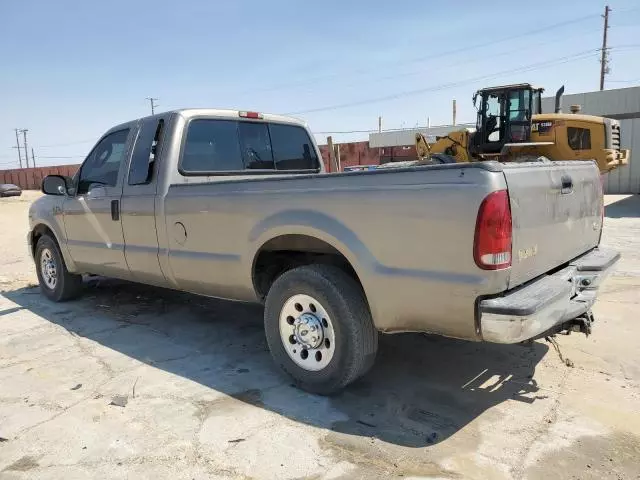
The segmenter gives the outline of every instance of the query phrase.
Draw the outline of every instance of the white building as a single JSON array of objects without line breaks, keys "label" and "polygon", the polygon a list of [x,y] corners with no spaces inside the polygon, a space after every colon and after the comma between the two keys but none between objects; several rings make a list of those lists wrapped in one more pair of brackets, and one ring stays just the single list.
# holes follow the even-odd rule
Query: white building
[{"label": "white building", "polygon": [[[564,112],[569,112],[570,105],[581,105],[581,113],[608,117],[620,120],[621,126],[621,147],[631,149],[632,155],[628,165],[616,169],[610,173],[606,174],[605,183],[605,192],[625,194],[631,193],[640,194],[640,87],[626,88],[565,95],[562,100],[562,108]],[[416,131],[429,136],[442,135],[453,130],[466,127],[475,127],[475,124],[460,124],[456,126],[436,126],[429,128],[407,129],[369,134],[369,141],[370,147],[386,147],[406,145],[413,145]],[[543,98],[542,107],[543,112],[553,112],[555,100],[552,96]]]}]

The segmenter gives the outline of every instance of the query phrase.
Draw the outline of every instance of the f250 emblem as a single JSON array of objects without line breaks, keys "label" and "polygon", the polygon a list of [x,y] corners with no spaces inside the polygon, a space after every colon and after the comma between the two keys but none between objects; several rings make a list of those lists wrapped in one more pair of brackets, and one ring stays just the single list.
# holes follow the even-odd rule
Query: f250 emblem
[{"label": "f250 emblem", "polygon": [[522,261],[526,259],[534,256],[537,255],[538,250],[538,246],[534,244],[534,246],[527,248],[518,250],[518,255],[519,261]]}]

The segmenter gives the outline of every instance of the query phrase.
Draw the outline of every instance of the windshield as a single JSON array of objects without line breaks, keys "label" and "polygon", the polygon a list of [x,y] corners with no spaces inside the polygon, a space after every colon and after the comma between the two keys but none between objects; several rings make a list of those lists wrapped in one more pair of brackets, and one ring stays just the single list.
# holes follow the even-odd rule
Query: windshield
[{"label": "windshield", "polygon": [[541,97],[542,91],[540,90],[535,90],[532,94],[532,114],[538,114],[542,113],[541,110]]},{"label": "windshield", "polygon": [[513,90],[509,94],[509,117],[510,121],[526,121],[530,120],[531,110],[530,102],[531,98],[531,92],[529,89]]}]

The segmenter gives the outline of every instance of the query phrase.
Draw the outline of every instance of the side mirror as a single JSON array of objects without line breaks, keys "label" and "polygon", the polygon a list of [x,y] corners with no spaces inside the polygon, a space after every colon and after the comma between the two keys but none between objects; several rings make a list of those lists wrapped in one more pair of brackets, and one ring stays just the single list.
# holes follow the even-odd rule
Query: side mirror
[{"label": "side mirror", "polygon": [[48,195],[67,195],[67,182],[65,177],[58,175],[48,175],[43,179],[42,186],[42,192]]}]

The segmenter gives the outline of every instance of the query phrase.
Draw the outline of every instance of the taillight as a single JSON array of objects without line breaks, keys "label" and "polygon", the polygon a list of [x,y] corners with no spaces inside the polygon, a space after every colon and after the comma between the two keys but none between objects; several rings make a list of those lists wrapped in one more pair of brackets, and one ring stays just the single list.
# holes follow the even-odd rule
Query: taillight
[{"label": "taillight", "polygon": [[493,270],[511,267],[512,239],[512,220],[508,194],[506,190],[501,190],[492,193],[485,198],[480,206],[477,218],[474,242],[474,260],[478,267],[487,270]]},{"label": "taillight", "polygon": [[262,119],[263,115],[261,113],[250,111],[238,111],[239,117],[245,118],[256,119]]}]

